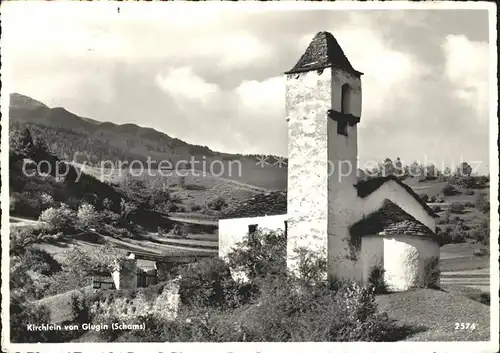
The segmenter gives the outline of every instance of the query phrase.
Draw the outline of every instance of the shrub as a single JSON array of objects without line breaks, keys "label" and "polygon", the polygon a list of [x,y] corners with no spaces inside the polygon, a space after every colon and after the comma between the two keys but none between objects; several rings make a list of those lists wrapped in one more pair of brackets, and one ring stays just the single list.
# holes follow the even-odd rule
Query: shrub
[{"label": "shrub", "polygon": [[215,199],[210,201],[207,203],[207,207],[211,210],[218,211],[220,211],[228,206],[227,201],[222,197],[220,196]]},{"label": "shrub", "polygon": [[78,227],[83,229],[87,229],[98,226],[100,220],[100,216],[95,209],[93,205],[87,203],[83,203],[78,209],[76,217],[77,217],[76,223]]},{"label": "shrub", "polygon": [[90,310],[90,303],[82,293],[78,294],[72,294],[70,300],[71,313],[75,322],[80,324],[87,323],[91,321]]},{"label": "shrub", "polygon": [[[306,248],[299,248],[295,250],[297,257],[297,274],[299,278],[304,284],[309,285],[313,285],[324,282],[327,277],[327,263],[326,258],[315,253]],[[278,265],[281,264],[279,259],[277,259]]]},{"label": "shrub", "polygon": [[466,195],[473,195],[475,194],[473,190],[471,189],[467,189],[465,192]]},{"label": "shrub", "polygon": [[276,275],[283,274],[286,269],[286,237],[284,232],[280,230],[276,231],[270,231],[266,229],[259,229],[252,234],[245,236],[242,242],[238,243],[233,250],[228,255],[229,268],[242,271],[251,279],[271,275]]},{"label": "shrub", "polygon": [[449,210],[450,210],[451,213],[460,214],[462,214],[465,209],[465,205],[463,203],[457,202],[453,202],[450,206]]},{"label": "shrub", "polygon": [[429,198],[427,194],[423,193],[422,193],[418,195],[420,199],[424,202],[428,202],[429,200]]},{"label": "shrub", "polygon": [[384,276],[385,271],[381,265],[376,265],[378,266],[373,266],[370,271],[368,281],[369,286],[372,287],[375,293],[386,293],[387,291],[387,286],[385,281]]},{"label": "shrub", "polygon": [[452,196],[457,194],[458,192],[456,189],[456,188],[449,184],[445,185],[441,191],[441,193],[445,196]]},{"label": "shrub", "polygon": [[60,208],[54,208],[52,207],[43,211],[39,218],[40,221],[45,222],[55,229],[58,230],[64,230],[72,228],[74,223],[75,215],[74,211],[69,208],[66,204],[61,204]]},{"label": "shrub", "polygon": [[27,246],[31,244],[46,241],[56,241],[62,238],[63,236],[62,232],[57,232],[49,226],[42,224],[38,224],[33,226],[17,227],[13,228],[10,233],[10,250],[11,254],[23,253]]},{"label": "shrub", "polygon": [[191,207],[191,211],[194,212],[202,210],[202,207],[199,205],[194,205]]},{"label": "shrub", "polygon": [[216,258],[212,258],[199,261],[180,268],[179,273],[180,278],[179,285],[179,293],[181,302],[188,305],[222,307],[233,306],[234,300],[238,301],[238,285],[232,278],[229,267],[222,259]]},{"label": "shrub", "polygon": [[429,259],[425,265],[424,270],[424,287],[429,288],[437,288],[438,286],[440,275],[439,262],[439,258],[437,257],[433,257]]},{"label": "shrub", "polygon": [[10,299],[10,338],[13,343],[28,343],[47,342],[52,332],[40,331],[33,331],[28,329],[28,324],[33,324],[50,323],[50,310],[44,306],[38,306],[27,302],[25,298],[20,296],[11,294]]},{"label": "shrub", "polygon": [[484,213],[488,213],[490,210],[490,203],[488,199],[486,194],[480,193],[478,192],[475,197],[475,206],[477,210]]},{"label": "shrub", "polygon": [[61,270],[62,268],[61,264],[54,259],[52,255],[45,251],[40,249],[32,248],[28,248],[24,254],[22,260],[25,264],[28,269],[41,274],[47,276],[51,275]]},{"label": "shrub", "polygon": [[431,207],[431,208],[434,213],[437,213],[441,212],[442,209],[441,208],[439,205],[435,205]]},{"label": "shrub", "polygon": [[490,231],[489,220],[487,219],[483,219],[480,223],[475,226],[470,232],[470,237],[476,241],[481,243],[484,245],[489,245]]}]

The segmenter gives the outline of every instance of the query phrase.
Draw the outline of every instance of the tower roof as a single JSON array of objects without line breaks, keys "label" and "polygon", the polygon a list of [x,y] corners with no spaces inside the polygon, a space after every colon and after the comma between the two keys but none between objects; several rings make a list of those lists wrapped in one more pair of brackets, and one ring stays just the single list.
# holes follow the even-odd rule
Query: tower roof
[{"label": "tower roof", "polygon": [[346,71],[358,77],[362,75],[362,73],[354,69],[350,63],[336,39],[331,33],[324,31],[317,33],[314,37],[304,53],[294,67],[289,71],[286,74],[298,73],[303,72],[323,69],[328,67],[332,67]]}]

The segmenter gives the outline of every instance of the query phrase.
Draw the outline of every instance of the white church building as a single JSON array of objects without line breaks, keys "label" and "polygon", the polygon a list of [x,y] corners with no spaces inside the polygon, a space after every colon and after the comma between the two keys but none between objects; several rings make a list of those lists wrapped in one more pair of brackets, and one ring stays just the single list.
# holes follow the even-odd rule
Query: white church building
[{"label": "white church building", "polygon": [[287,238],[287,264],[292,271],[296,263],[295,249],[306,247],[327,257],[329,277],[340,279],[350,279],[365,283],[374,267],[384,269],[384,281],[390,290],[399,291],[422,285],[425,280],[428,264],[439,259],[440,248],[436,238],[435,214],[415,193],[412,189],[395,177],[383,177],[360,181],[357,178],[357,125],[360,121],[362,102],[361,73],[353,68],[334,36],[327,32],[318,32],[298,62],[286,75],[286,118],[288,125],[288,192],[273,192],[256,196],[230,208],[219,220],[219,256],[224,258],[235,244],[258,228],[285,231]]}]

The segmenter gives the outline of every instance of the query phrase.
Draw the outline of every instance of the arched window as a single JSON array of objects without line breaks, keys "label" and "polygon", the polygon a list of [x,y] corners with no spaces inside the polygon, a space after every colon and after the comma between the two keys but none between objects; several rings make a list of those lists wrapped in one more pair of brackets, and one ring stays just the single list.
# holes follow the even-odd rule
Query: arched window
[{"label": "arched window", "polygon": [[350,108],[351,104],[352,89],[351,88],[348,84],[343,84],[345,85],[342,85],[341,108],[341,113],[346,114],[351,114]]}]

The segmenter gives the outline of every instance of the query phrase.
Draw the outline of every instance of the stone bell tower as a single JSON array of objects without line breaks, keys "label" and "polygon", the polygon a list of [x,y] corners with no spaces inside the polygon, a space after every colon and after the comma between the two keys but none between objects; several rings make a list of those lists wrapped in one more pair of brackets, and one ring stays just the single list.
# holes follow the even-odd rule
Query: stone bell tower
[{"label": "stone bell tower", "polygon": [[293,270],[296,264],[296,248],[304,248],[315,251],[328,259],[329,275],[336,277],[350,277],[349,260],[349,244],[346,240],[357,200],[357,194],[355,190],[357,165],[357,124],[360,120],[361,112],[361,73],[353,68],[334,36],[327,32],[319,32],[315,36],[298,62],[290,71],[286,72],[286,116],[288,124],[288,212],[287,248],[288,266]]}]

